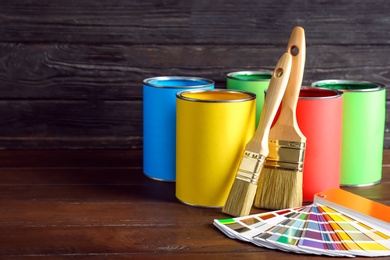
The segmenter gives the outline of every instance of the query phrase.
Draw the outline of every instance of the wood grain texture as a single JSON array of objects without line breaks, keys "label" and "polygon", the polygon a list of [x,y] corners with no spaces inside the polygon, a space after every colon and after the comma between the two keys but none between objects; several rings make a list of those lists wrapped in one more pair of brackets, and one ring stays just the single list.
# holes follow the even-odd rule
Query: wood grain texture
[{"label": "wood grain texture", "polygon": [[[197,76],[215,80],[217,88],[225,88],[227,72],[243,70],[273,69],[278,59],[285,49],[291,31],[294,26],[302,26],[305,30],[307,51],[303,85],[308,85],[314,81],[325,79],[346,79],[365,80],[383,83],[388,87],[390,83],[390,65],[387,55],[390,43],[389,18],[390,2],[383,0],[336,1],[248,1],[219,0],[212,3],[206,0],[196,1],[163,0],[131,1],[76,1],[46,0],[42,1],[17,0],[0,2],[0,143],[1,149],[24,148],[104,148],[137,149],[142,147],[142,81],[146,78],[164,75]],[[385,147],[390,147],[390,121],[387,117]]]},{"label": "wood grain texture", "polygon": [[81,3],[76,1],[46,0],[38,3],[25,0],[0,3],[4,42],[40,42],[44,39],[51,42],[90,43],[155,44],[187,44],[191,42],[206,44],[253,44],[284,45],[293,26],[298,25],[306,29],[308,44],[326,44],[330,45],[345,44],[388,44],[390,35],[388,29],[388,12],[390,5],[386,0],[373,1],[367,0],[360,0],[356,2],[344,1],[309,1],[300,0],[292,2],[284,0],[275,2],[243,0],[238,3],[232,0],[221,0],[210,2],[206,0],[194,1],[171,0],[167,1],[156,0],[138,1],[85,1]]},{"label": "wood grain texture", "polygon": [[8,145],[14,148],[35,148],[56,146],[60,147],[70,145],[74,148],[84,148],[90,145],[102,148],[109,148],[114,146],[131,148],[142,147],[142,105],[140,101],[131,103],[124,101],[102,101],[98,102],[86,101],[74,101],[70,100],[66,101],[58,100],[54,102],[45,100],[43,101],[6,101],[0,102],[0,111],[3,112],[0,125],[2,132],[0,139],[3,147]]},{"label": "wood grain texture", "polygon": [[[218,209],[195,207],[182,204],[175,197],[175,183],[155,181],[144,176],[141,164],[142,150],[81,150],[0,150],[0,259],[9,259],[25,257],[41,259],[56,259],[68,257],[110,259],[212,259],[216,258],[225,259],[310,259],[314,256],[293,254],[262,248],[235,240],[230,239],[212,225],[213,219],[228,217]],[[344,188],[354,193],[390,205],[390,150],[384,150],[383,181],[375,186],[355,188]],[[260,209],[253,208],[252,213],[261,212]],[[325,257],[315,257],[321,259],[329,259]]]}]

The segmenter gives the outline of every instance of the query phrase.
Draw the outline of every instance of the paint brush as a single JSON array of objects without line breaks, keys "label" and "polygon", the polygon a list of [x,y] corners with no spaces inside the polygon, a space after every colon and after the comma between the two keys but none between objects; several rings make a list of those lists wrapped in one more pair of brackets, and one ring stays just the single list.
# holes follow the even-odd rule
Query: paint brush
[{"label": "paint brush", "polygon": [[296,118],[296,109],[298,98],[303,76],[306,53],[305,38],[304,29],[300,27],[295,27],[292,32],[287,47],[287,52],[292,54],[292,63],[291,72],[287,87],[283,97],[279,116],[271,129],[269,133],[269,153],[260,176],[254,206],[259,208],[276,209],[289,208],[302,205],[302,189],[304,154],[306,143],[306,138],[299,129]]},{"label": "paint brush", "polygon": [[290,53],[284,53],[278,61],[271,77],[266,97],[264,103],[258,127],[250,141],[246,144],[244,153],[237,171],[236,176],[222,211],[227,214],[234,216],[240,216],[249,215],[256,192],[259,175],[269,151],[268,146],[268,137],[271,126],[286,88],[288,80],[290,76],[292,57]]}]

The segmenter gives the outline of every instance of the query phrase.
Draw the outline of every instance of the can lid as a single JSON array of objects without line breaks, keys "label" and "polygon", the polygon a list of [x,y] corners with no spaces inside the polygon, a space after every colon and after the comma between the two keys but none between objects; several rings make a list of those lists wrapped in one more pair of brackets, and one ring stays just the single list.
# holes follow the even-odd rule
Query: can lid
[{"label": "can lid", "polygon": [[271,79],[273,72],[274,71],[239,71],[235,72],[231,72],[227,74],[227,78],[236,80],[245,81],[268,81]]},{"label": "can lid", "polygon": [[214,81],[209,79],[196,77],[176,76],[161,76],[157,77],[149,78],[143,80],[143,83],[148,86],[152,87],[161,88],[178,88],[191,89],[202,88],[212,86],[214,85]]},{"label": "can lid", "polygon": [[324,88],[336,90],[344,92],[367,92],[378,91],[384,89],[385,87],[383,84],[366,81],[348,80],[320,80],[322,81],[317,81],[312,83],[311,86],[313,87],[320,88]]},{"label": "can lid", "polygon": [[299,99],[308,100],[316,100],[341,98],[343,93],[342,91],[331,89],[326,88],[308,87],[301,87],[299,95]]},{"label": "can lid", "polygon": [[195,102],[217,103],[221,103],[240,102],[252,100],[256,98],[255,93],[238,90],[218,89],[210,89],[208,90],[189,90],[183,91],[176,93],[176,97],[183,100]]}]

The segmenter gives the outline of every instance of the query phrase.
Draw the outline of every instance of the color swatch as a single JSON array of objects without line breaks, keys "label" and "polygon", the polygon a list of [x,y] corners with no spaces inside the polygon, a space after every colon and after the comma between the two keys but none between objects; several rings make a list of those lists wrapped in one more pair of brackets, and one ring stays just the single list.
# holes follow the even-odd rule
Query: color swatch
[{"label": "color swatch", "polygon": [[378,225],[374,222],[370,222],[358,215],[354,216],[346,213],[334,206],[324,205],[315,202],[314,204],[300,207],[269,212],[236,218],[222,219],[218,219],[214,220],[214,225],[231,238],[253,243],[258,246],[290,252],[305,254],[310,254],[334,256],[390,256],[390,222],[388,228],[384,228],[384,225]]}]

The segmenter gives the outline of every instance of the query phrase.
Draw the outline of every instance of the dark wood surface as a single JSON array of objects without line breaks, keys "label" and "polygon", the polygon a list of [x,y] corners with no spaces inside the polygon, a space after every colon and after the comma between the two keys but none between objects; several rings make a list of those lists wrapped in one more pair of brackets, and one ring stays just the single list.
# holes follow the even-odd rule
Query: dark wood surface
[{"label": "dark wood surface", "polygon": [[[390,2],[386,0],[360,0],[352,1],[314,0],[280,1],[224,0],[213,1],[205,0],[190,1],[170,0],[120,0],[106,1],[86,0],[82,1],[68,0],[14,0],[0,2],[0,148],[101,148],[142,149],[142,80],[149,77],[165,75],[194,76],[214,79],[218,88],[225,88],[226,73],[239,70],[273,69],[279,57],[284,51],[293,26],[302,26],[306,32],[307,56],[304,78],[304,86],[321,79],[352,79],[374,81],[390,85],[390,64],[388,56],[390,44]],[[390,147],[389,115],[386,130],[385,147]]]},{"label": "dark wood surface", "polygon": [[[12,259],[26,256],[39,259],[44,257],[52,259],[70,257],[108,259],[123,259],[127,258],[144,259],[309,259],[314,257],[271,250],[229,239],[212,225],[213,218],[227,218],[219,209],[211,209],[188,206],[177,201],[175,197],[175,184],[171,182],[158,182],[145,177],[142,171],[142,150],[1,150],[0,155],[0,259]],[[346,189],[356,194],[390,205],[390,150],[384,150],[383,181],[375,186]],[[262,211],[253,208],[252,213]]]}]

